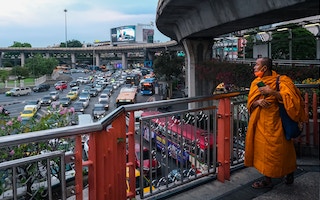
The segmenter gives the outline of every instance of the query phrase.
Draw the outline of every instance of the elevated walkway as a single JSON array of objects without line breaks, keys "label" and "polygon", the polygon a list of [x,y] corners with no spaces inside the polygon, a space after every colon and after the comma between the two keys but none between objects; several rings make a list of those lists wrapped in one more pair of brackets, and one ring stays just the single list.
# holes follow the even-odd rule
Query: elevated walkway
[{"label": "elevated walkway", "polygon": [[251,186],[253,182],[262,177],[262,176],[258,171],[253,168],[245,168],[232,172],[230,181],[222,183],[216,180],[207,183],[180,193],[173,196],[160,198],[158,199],[183,200],[193,200],[197,199],[206,200],[247,200],[251,199],[260,200],[288,200],[286,199],[295,200],[311,200],[320,199],[319,184],[320,186],[320,162],[318,157],[313,159],[309,159],[297,160],[298,168],[295,173],[295,180],[293,185],[287,185],[280,179],[273,179],[273,183],[274,185],[272,189],[253,189]]},{"label": "elevated walkway", "polygon": [[[236,170],[231,173],[231,179],[222,183],[215,179],[215,177],[208,177],[207,180],[203,180],[205,183],[199,186],[192,186],[180,188],[180,193],[170,194],[170,191],[165,195],[155,197],[145,198],[149,200],[170,200],[244,200],[289,200],[313,200],[320,199],[320,162],[319,158],[314,158],[310,159],[298,159],[297,161],[298,167],[295,173],[295,180],[293,185],[287,185],[280,179],[273,179],[273,188],[253,189],[251,186],[254,181],[263,177],[255,168],[244,168]],[[84,199],[88,199],[88,190],[87,188],[83,191]],[[76,200],[75,196],[73,196],[68,198],[68,200]]]}]

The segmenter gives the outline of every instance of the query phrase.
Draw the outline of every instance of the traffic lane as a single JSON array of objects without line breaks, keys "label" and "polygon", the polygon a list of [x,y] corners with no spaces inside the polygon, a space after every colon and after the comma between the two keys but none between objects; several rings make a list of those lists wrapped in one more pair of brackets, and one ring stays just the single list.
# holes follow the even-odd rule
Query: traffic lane
[{"label": "traffic lane", "polygon": [[[20,115],[20,112],[22,112],[27,102],[31,100],[40,99],[46,95],[49,95],[50,92],[56,90],[53,88],[49,88],[51,89],[45,92],[38,92],[40,93],[32,92],[30,95],[13,97],[10,96],[6,99],[8,100],[5,106],[4,107],[10,112],[10,116],[12,117],[16,117]],[[64,90],[59,93],[59,97],[66,96],[69,90]],[[41,106],[41,109],[44,109],[48,106]],[[1,105],[3,104],[2,102]]]},{"label": "traffic lane", "polygon": [[[40,99],[44,96],[49,94],[51,91],[55,91],[55,89],[53,85],[50,85],[50,89],[48,91],[42,92],[33,92],[29,95],[23,96],[7,96],[4,94],[0,94],[0,105],[2,105],[10,112],[10,116],[12,117],[16,117],[20,115],[20,112],[22,112],[26,102],[30,100],[39,99]],[[68,88],[62,91],[61,92],[59,96],[66,96],[70,89],[69,85],[68,84]],[[72,75],[73,79],[76,78],[82,74],[85,74],[83,73],[78,73],[80,74],[76,74]]]}]

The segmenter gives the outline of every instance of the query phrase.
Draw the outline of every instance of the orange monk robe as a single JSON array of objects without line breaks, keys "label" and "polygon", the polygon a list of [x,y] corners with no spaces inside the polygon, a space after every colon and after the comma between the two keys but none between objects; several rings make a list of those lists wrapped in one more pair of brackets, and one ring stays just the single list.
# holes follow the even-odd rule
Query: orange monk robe
[{"label": "orange monk robe", "polygon": [[[262,96],[258,89],[257,83],[262,81],[276,91],[276,79],[278,75],[275,71],[271,71],[273,75],[261,78],[256,78],[252,83],[250,89],[247,106],[249,110],[250,116],[246,138],[245,151],[245,166],[253,166],[262,174],[269,177],[276,178],[282,177],[296,170],[296,155],[293,142],[292,140],[289,141],[285,139],[280,116],[278,102],[274,95]],[[300,95],[300,91],[295,87],[292,81],[289,77],[283,75],[280,78],[280,93],[283,99],[284,104],[289,116],[296,121],[306,121],[306,117],[303,106],[303,100]],[[264,98],[271,103],[270,107],[266,108],[257,107],[253,109],[251,109],[253,102],[260,98]]]}]

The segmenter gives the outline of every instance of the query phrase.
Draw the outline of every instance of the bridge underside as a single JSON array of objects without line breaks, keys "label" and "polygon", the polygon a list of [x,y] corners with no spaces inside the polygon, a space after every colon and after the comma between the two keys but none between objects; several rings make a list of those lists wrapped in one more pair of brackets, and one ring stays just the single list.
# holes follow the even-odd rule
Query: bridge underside
[{"label": "bridge underside", "polygon": [[222,0],[206,0],[202,1],[182,0],[170,0],[168,1],[160,0],[158,6],[156,23],[159,30],[167,36],[177,41],[180,41],[185,38],[200,38],[220,36],[220,35],[250,28],[296,19],[312,16],[319,15],[319,0],[284,0],[280,1],[276,0],[263,0],[259,1],[253,0],[232,0],[228,1]]}]

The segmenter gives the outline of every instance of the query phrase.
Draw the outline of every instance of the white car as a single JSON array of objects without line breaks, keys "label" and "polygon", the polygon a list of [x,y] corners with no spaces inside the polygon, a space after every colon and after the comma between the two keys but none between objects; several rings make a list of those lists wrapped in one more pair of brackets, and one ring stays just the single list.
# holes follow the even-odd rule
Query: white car
[{"label": "white car", "polygon": [[76,93],[78,96],[80,92],[80,88],[77,86],[75,86],[71,88],[70,92]]},{"label": "white car", "polygon": [[59,92],[57,91],[53,91],[48,94],[51,96],[52,100],[54,100],[54,101],[59,99]]},{"label": "white car", "polygon": [[101,94],[99,97],[98,101],[100,102],[103,101],[109,101],[109,95],[107,94]]},{"label": "white car", "polygon": [[78,102],[82,102],[85,109],[86,108],[89,106],[89,101],[90,103],[89,99],[81,98],[83,99],[79,99]]},{"label": "white car", "polygon": [[31,100],[27,101],[26,105],[24,106],[27,106],[32,105],[32,106],[36,105],[37,106],[37,110],[39,110],[41,107],[41,101],[38,99],[34,99],[36,100]]}]

